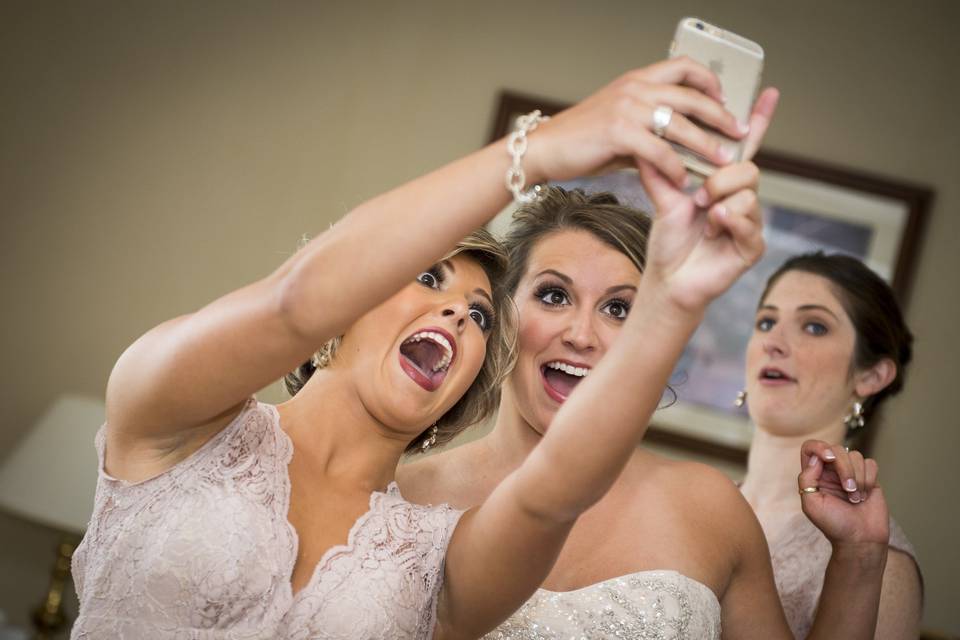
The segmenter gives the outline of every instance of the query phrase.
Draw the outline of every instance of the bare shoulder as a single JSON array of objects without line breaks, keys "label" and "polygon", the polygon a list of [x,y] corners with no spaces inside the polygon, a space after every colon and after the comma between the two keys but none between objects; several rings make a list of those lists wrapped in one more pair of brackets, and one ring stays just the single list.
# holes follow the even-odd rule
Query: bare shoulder
[{"label": "bare shoulder", "polygon": [[655,474],[652,479],[659,485],[668,488],[671,494],[682,501],[685,515],[710,526],[712,530],[722,529],[726,535],[739,543],[754,544],[757,535],[762,536],[762,531],[752,509],[733,480],[721,471],[706,464],[692,461],[658,458]]},{"label": "bare shoulder", "polygon": [[743,498],[735,482],[721,471],[709,465],[694,461],[659,458],[657,466],[657,472],[660,477],[660,481],[668,483],[672,487],[694,499],[701,495],[704,501],[715,503],[722,500],[722,506],[741,505],[749,506]]}]

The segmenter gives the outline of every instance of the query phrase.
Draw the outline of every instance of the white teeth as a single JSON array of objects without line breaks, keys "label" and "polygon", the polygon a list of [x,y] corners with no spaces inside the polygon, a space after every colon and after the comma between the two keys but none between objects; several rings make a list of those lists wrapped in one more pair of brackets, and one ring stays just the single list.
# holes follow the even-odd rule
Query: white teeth
[{"label": "white teeth", "polygon": [[554,361],[546,364],[547,367],[553,369],[561,371],[569,375],[580,377],[586,377],[591,370],[589,367],[575,367],[559,361]]},{"label": "white teeth", "polygon": [[443,335],[436,332],[426,331],[420,331],[407,340],[417,342],[427,339],[443,348],[444,354],[433,368],[434,372],[442,370],[448,367],[452,360],[453,351],[449,341]]}]

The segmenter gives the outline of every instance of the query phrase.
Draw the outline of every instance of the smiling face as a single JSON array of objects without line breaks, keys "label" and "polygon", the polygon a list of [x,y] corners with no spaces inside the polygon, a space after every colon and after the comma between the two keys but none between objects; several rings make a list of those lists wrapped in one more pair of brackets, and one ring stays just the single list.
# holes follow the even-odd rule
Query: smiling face
[{"label": "smiling face", "polygon": [[797,436],[834,424],[840,424],[856,396],[866,395],[862,372],[855,372],[852,365],[856,336],[853,324],[826,277],[800,271],[788,271],[772,287],[757,312],[754,329],[746,353],[746,385],[750,415],[758,427],[776,435]]},{"label": "smiling face", "polygon": [[483,268],[471,258],[462,254],[446,260],[418,276],[417,280],[357,320],[345,333],[336,355],[335,368],[349,374],[366,410],[382,423],[413,438],[449,410],[464,394],[477,377],[485,358],[487,340],[494,322],[490,282]]},{"label": "smiling face", "polygon": [[544,433],[561,405],[576,385],[597,363],[614,341],[633,302],[641,275],[630,259],[585,230],[565,230],[550,234],[539,241],[530,252],[525,273],[520,280],[514,296],[519,318],[518,361],[507,382],[520,415],[538,433]]}]

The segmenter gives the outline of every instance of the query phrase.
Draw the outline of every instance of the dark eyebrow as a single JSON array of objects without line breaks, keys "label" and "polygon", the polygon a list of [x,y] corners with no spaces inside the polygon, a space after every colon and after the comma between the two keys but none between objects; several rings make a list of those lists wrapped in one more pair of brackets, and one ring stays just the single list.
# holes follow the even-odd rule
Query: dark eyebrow
[{"label": "dark eyebrow", "polygon": [[798,306],[797,310],[800,311],[821,310],[827,313],[832,316],[839,321],[839,319],[835,313],[823,305],[813,304]]},{"label": "dark eyebrow", "polygon": [[[815,304],[807,304],[797,307],[797,311],[803,311],[820,310],[825,312],[834,317],[838,321],[840,320],[835,313],[823,305]],[[777,306],[769,304],[765,304],[758,307],[758,312],[764,310],[779,311]]]},{"label": "dark eyebrow", "polygon": [[536,277],[539,277],[543,275],[548,274],[554,275],[569,285],[573,283],[573,280],[568,276],[560,272],[553,269],[546,269],[538,273]]}]

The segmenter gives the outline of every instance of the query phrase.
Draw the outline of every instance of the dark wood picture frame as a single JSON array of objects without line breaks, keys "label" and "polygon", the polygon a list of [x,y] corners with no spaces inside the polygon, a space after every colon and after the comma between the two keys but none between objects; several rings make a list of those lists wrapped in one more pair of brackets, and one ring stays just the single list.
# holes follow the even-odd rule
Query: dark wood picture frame
[{"label": "dark wood picture frame", "polygon": [[[905,308],[909,298],[910,286],[919,250],[920,239],[934,195],[933,191],[926,187],[837,166],[780,152],[761,150],[754,159],[762,174],[770,176],[779,175],[852,193],[881,198],[894,203],[902,210],[904,218],[895,239],[895,260],[891,260],[889,279],[901,305]],[[659,425],[656,417],[646,435],[648,441],[688,450],[741,464],[745,464],[747,446],[741,443],[735,445],[679,431]],[[510,131],[517,116],[539,108],[546,116],[555,114],[570,106],[562,102],[506,90],[499,93],[489,136],[491,142],[501,138]],[[869,450],[875,430],[868,430],[859,446],[865,450]]]}]

